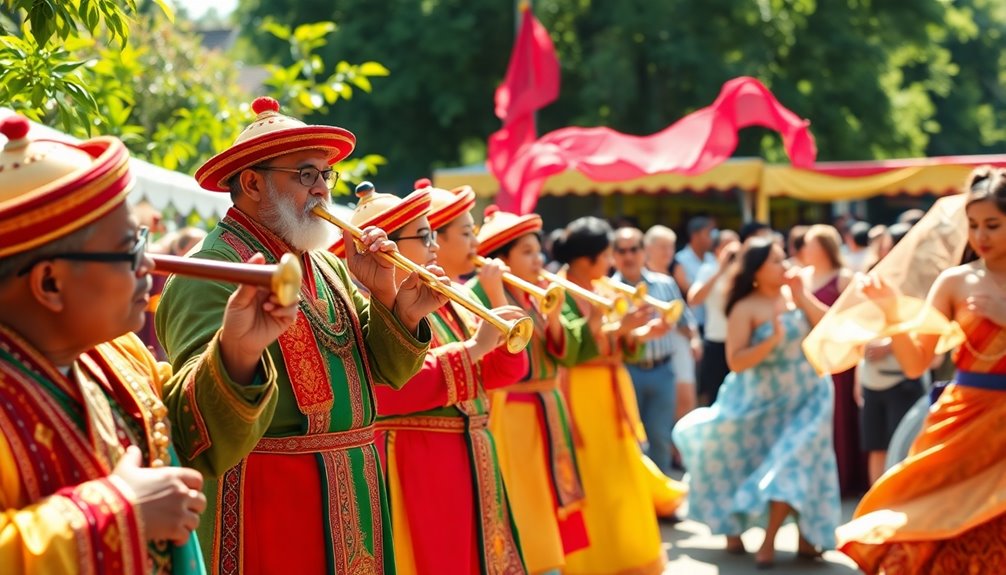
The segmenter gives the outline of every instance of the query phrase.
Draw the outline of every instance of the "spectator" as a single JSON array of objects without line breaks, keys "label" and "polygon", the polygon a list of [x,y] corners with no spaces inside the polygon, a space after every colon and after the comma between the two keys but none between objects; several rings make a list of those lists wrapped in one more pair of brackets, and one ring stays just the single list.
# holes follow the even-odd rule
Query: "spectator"
[{"label": "spectator", "polygon": [[865,222],[856,222],[849,227],[848,233],[844,237],[844,242],[847,249],[846,254],[846,265],[854,272],[863,271],[865,260],[868,254],[870,225]]}]

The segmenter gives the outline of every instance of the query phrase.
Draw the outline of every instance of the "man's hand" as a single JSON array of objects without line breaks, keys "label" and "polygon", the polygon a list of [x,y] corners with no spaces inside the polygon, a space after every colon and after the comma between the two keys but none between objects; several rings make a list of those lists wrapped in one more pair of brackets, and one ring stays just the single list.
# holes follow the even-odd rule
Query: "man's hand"
[{"label": "man's hand", "polygon": [[387,238],[387,234],[380,228],[370,226],[363,229],[363,234],[359,240],[355,241],[347,236],[347,251],[348,255],[347,264],[352,274],[370,293],[372,298],[376,299],[392,310],[398,290],[396,283],[396,271],[395,266],[389,258],[381,256],[378,252],[389,253],[398,251],[397,245]]},{"label": "man's hand", "polygon": [[[229,298],[224,314],[219,343],[221,358],[228,375],[237,383],[250,384],[259,361],[266,348],[296,321],[298,301],[286,306],[281,306],[273,295],[265,288],[241,285]],[[265,260],[263,254],[257,253],[247,261],[252,264],[263,264]]]},{"label": "man's hand", "polygon": [[[424,280],[420,277],[418,272],[412,272],[399,287],[396,298],[389,308],[410,332],[414,332],[423,318],[442,307],[449,300],[446,296],[433,288]],[[446,286],[451,285],[451,281],[440,267],[435,265],[429,265],[424,268],[438,278],[438,282]]]},{"label": "man's hand", "polygon": [[200,514],[206,509],[207,500],[201,491],[203,480],[199,472],[191,468],[174,467],[142,468],[142,455],[139,448],[130,445],[109,478],[131,503],[148,539],[152,541],[171,541],[178,545],[185,544],[193,531],[198,527]]}]

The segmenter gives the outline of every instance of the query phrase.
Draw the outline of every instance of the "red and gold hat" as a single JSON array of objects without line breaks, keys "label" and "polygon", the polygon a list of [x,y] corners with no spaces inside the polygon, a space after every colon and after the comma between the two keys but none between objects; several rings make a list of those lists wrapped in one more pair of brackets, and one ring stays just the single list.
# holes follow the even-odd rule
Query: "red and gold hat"
[{"label": "red and gold hat", "polygon": [[513,241],[527,234],[542,231],[543,223],[540,215],[532,213],[520,216],[510,213],[500,211],[496,205],[486,207],[483,223],[477,235],[479,245],[477,250],[479,255],[487,256]]},{"label": "red and gold hat", "polygon": [[332,165],[348,156],[355,148],[356,138],[352,133],[342,128],[330,126],[307,125],[301,121],[279,113],[280,105],[274,98],[260,97],[253,101],[251,106],[257,117],[238,137],[232,146],[211,158],[196,171],[195,177],[200,186],[207,190],[224,192],[228,191],[228,181],[243,170],[275,157],[305,150],[319,149],[328,153],[328,164]]},{"label": "red and gold hat", "polygon": [[414,186],[416,190],[425,189],[429,190],[431,195],[431,209],[428,217],[431,229],[438,230],[458,217],[472,209],[475,204],[475,194],[471,186],[460,186],[449,191],[441,188],[433,187],[430,179],[424,178],[416,181]]},{"label": "red and gold hat", "polygon": [[[404,198],[389,194],[377,193],[371,182],[361,182],[356,188],[356,195],[360,199],[351,219],[351,223],[360,228],[374,226],[380,228],[390,235],[410,222],[430,213],[431,199],[428,189],[416,190]],[[344,238],[340,238],[329,250],[339,257],[345,257],[346,251]]]},{"label": "red and gold hat", "polygon": [[128,167],[129,155],[121,141],[112,137],[99,137],[77,144],[29,138],[30,122],[25,118],[16,114],[0,121],[0,132],[8,139],[0,154],[0,257],[5,257],[35,248],[79,230],[108,214],[123,202],[134,184],[134,178]]}]

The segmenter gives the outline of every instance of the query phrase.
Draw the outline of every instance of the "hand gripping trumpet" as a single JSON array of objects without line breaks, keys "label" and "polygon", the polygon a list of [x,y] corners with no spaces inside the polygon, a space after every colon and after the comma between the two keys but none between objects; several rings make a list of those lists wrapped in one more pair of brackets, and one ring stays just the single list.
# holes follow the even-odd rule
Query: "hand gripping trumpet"
[{"label": "hand gripping trumpet", "polygon": [[[503,281],[515,288],[525,292],[538,300],[539,304],[539,309],[542,315],[546,315],[559,308],[563,301],[565,294],[563,287],[555,283],[551,283],[546,289],[522,279],[511,273],[503,273]],[[479,255],[473,258],[476,265],[480,267],[486,263],[487,259]]]},{"label": "hand gripping trumpet", "polygon": [[293,254],[287,253],[281,257],[279,264],[255,264],[218,261],[159,254],[147,253],[154,262],[156,267],[151,272],[162,275],[175,274],[190,277],[264,287],[271,290],[280,305],[286,306],[296,302],[302,283],[302,269],[298,260]]},{"label": "hand gripping trumpet", "polygon": [[603,277],[597,280],[598,284],[627,295],[637,304],[646,303],[659,310],[663,320],[670,325],[677,323],[684,310],[684,304],[682,300],[676,300],[669,302],[662,301],[648,294],[646,284],[641,282],[634,287],[608,277]]},{"label": "hand gripping trumpet", "polygon": [[625,298],[620,296],[612,298],[605,297],[597,294],[553,273],[544,270],[540,273],[543,278],[560,286],[566,290],[586,300],[603,311],[607,314],[619,318],[625,315],[629,309],[629,302]]},{"label": "hand gripping trumpet", "polygon": [[[400,253],[396,252],[375,252],[378,256],[386,258],[395,266],[408,272],[414,272],[433,289],[459,304],[489,323],[505,334],[506,346],[511,353],[518,353],[527,346],[533,334],[534,324],[530,317],[523,317],[518,320],[510,321],[505,320],[472,299],[454,286],[442,284],[436,276],[424,267],[412,262]],[[330,213],[318,205],[311,211],[317,216],[339,227],[347,234],[358,240],[364,234],[360,228]]]}]

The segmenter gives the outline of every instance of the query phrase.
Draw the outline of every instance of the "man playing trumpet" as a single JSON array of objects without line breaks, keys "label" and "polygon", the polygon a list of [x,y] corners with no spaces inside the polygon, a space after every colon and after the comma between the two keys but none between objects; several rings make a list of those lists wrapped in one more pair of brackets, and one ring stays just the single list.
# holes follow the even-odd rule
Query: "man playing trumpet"
[{"label": "man playing trumpet", "polygon": [[193,531],[206,504],[199,471],[179,468],[171,437],[209,421],[216,440],[188,460],[197,468],[231,466],[256,444],[276,404],[276,370],[264,348],[293,323],[297,305],[281,306],[267,291],[243,286],[221,303],[222,324],[172,377],[168,365],[158,364],[132,331],[140,328],[149,299],[151,260],[145,253],[146,233],[124,201],[134,182],[123,143],[104,136],[75,145],[30,139],[28,120],[14,115],[0,125],[7,142],[0,156],[0,505],[0,562],[4,573],[202,574],[203,562]]},{"label": "man playing trumpet", "polygon": [[[456,573],[518,575],[526,572],[498,466],[494,438],[487,428],[489,403],[486,391],[512,384],[528,370],[524,352],[509,353],[500,328],[485,320],[480,323],[456,301],[449,301],[430,316],[434,339],[422,370],[401,390],[378,388],[378,446],[387,473],[398,572],[418,575]],[[387,231],[407,258],[417,265],[439,264],[452,280],[472,271],[475,239],[469,212],[475,201],[471,188],[461,188],[455,193],[430,187],[427,180],[419,180],[418,189],[403,199],[387,194],[376,194],[366,182],[357,188],[361,199],[353,217],[353,224],[377,226]],[[521,309],[510,306],[493,309],[494,314],[508,321],[524,316]],[[499,279],[503,270],[498,262],[489,262],[486,271]],[[458,295],[475,299],[464,290]]]},{"label": "man playing trumpet", "polygon": [[[431,336],[425,317],[443,301],[413,274],[398,286],[391,263],[374,252],[397,250],[381,230],[368,228],[349,259],[349,269],[372,294],[369,302],[359,294],[344,263],[324,250],[334,242],[336,228],[311,213],[313,208],[327,206],[337,175],[330,167],[353,151],[355,137],[343,128],[309,125],[280,114],[277,101],[260,97],[251,106],[258,116],[227,150],[210,159],[195,174],[200,185],[211,191],[230,192],[234,206],[192,257],[236,262],[257,251],[273,264],[283,252],[294,251],[305,271],[296,322],[269,350],[279,372],[279,402],[262,441],[234,467],[217,466],[209,471],[218,476],[205,484],[212,520],[203,522],[202,538],[211,573],[319,573],[374,574],[395,573],[386,495],[374,444],[374,383],[401,387],[421,367]],[[232,287],[221,283],[198,283],[177,276],[167,282],[157,314],[157,332],[175,367],[193,363],[221,325],[221,312]],[[213,415],[204,413],[176,439],[187,462],[227,434],[213,432]]]}]

